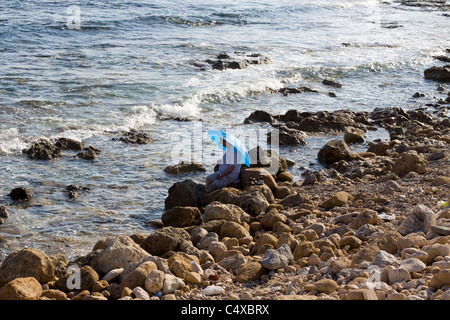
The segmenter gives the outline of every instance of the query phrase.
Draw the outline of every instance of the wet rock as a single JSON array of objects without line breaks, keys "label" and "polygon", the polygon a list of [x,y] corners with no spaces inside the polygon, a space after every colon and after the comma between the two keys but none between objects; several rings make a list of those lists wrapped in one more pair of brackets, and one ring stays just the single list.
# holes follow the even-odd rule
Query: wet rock
[{"label": "wet rock", "polygon": [[289,128],[283,124],[282,126],[276,126],[277,131],[272,131],[268,137],[268,143],[272,143],[272,139],[276,139],[274,135],[278,135],[278,141],[279,145],[288,146],[303,146],[307,144],[305,140],[304,141],[305,135],[301,130]]},{"label": "wet rock", "polygon": [[9,217],[9,213],[7,209],[5,208],[7,207],[1,206],[0,207],[0,224],[3,224],[4,223],[4,219],[7,219]]},{"label": "wet rock", "polygon": [[84,151],[78,153],[76,156],[81,159],[90,160],[95,160],[101,152],[100,150],[95,148],[91,146],[88,147],[83,149]]},{"label": "wet rock", "polygon": [[143,241],[140,245],[143,249],[152,255],[160,256],[164,255],[167,251],[175,251],[179,250],[181,243],[186,240],[190,240],[190,236],[188,232],[183,229],[171,227],[164,227],[161,229],[157,230],[146,238]]},{"label": "wet rock", "polygon": [[70,199],[76,198],[79,196],[79,192],[81,191],[85,192],[90,190],[90,188],[88,187],[84,187],[73,185],[68,185],[65,190],[66,190],[68,195]]},{"label": "wet rock", "polygon": [[191,207],[195,207],[202,208],[205,204],[205,199],[206,195],[205,186],[197,183],[191,180],[184,180],[184,181],[176,183],[169,188],[167,197],[165,200],[165,209],[167,210],[172,208],[176,206]]},{"label": "wet rock", "polygon": [[180,228],[201,224],[203,222],[200,210],[196,207],[187,207],[175,206],[168,210],[163,213],[161,217],[162,223],[166,226],[170,226]]},{"label": "wet rock", "polygon": [[286,96],[290,94],[311,93],[317,93],[318,91],[308,87],[299,87],[297,88],[285,87],[275,91],[281,93]]},{"label": "wet rock", "polygon": [[288,123],[289,127],[301,130],[307,132],[318,132],[333,133],[335,134],[344,131],[345,127],[351,127],[360,129],[365,131],[373,125],[369,120],[368,114],[363,112],[356,112],[349,110],[339,110],[334,112],[321,111],[314,113],[301,113],[301,120],[292,123]]},{"label": "wet rock", "polygon": [[[89,265],[85,265],[80,268],[79,271],[80,280],[79,285],[79,289],[76,290],[91,290],[94,284],[99,281],[99,276],[97,272]],[[73,284],[71,277],[73,277],[73,273],[69,272],[66,275],[59,277],[54,286],[58,289],[66,293],[71,292],[74,288],[70,288],[69,284]]]},{"label": "wet rock", "polygon": [[347,160],[351,157],[351,153],[350,149],[347,144],[343,141],[339,140],[331,140],[319,150],[318,156],[318,160],[323,163],[330,164],[342,160]]},{"label": "wet rock", "polygon": [[244,123],[245,124],[251,124],[257,122],[266,122],[271,124],[277,121],[267,112],[262,110],[257,110],[253,112],[252,112],[249,117],[245,118]]},{"label": "wet rock", "polygon": [[119,138],[114,138],[111,140],[117,141],[121,141],[126,143],[137,144],[148,144],[154,141],[149,137],[149,135],[143,132],[139,132],[135,130],[131,130],[131,131],[123,133],[123,136]]},{"label": "wet rock", "polygon": [[344,141],[349,144],[354,143],[360,143],[364,142],[364,131],[360,129],[351,127],[346,127],[344,130]]},{"label": "wet rock", "polygon": [[321,82],[325,85],[326,85],[338,88],[342,88],[342,84],[337,81],[328,79],[325,79]]},{"label": "wet rock", "polygon": [[33,195],[31,190],[27,188],[23,187],[19,187],[12,190],[9,194],[10,198],[16,201],[20,201],[22,200],[27,201],[31,200],[32,196]]},{"label": "wet rock", "polygon": [[376,107],[370,114],[370,118],[373,124],[375,124],[385,128],[391,128],[405,125],[410,119],[408,115],[402,108],[394,107],[385,107],[387,108]]},{"label": "wet rock", "polygon": [[[239,52],[235,52],[234,55],[224,53],[220,54],[214,59],[209,59],[204,62],[210,65],[213,70],[241,69],[244,69],[251,65],[255,65],[268,64],[272,63],[270,59],[258,53],[248,54],[243,53]],[[202,65],[197,63],[197,65],[203,69]]]},{"label": "wet rock", "polygon": [[183,162],[183,161],[175,165],[171,165],[167,166],[164,170],[164,172],[171,174],[176,174],[192,172],[202,172],[206,171],[206,169],[202,164],[196,163],[191,163]]},{"label": "wet rock", "polygon": [[42,292],[42,288],[40,283],[33,277],[23,277],[12,280],[3,286],[0,290],[0,300],[38,300],[41,296]]},{"label": "wet rock", "polygon": [[9,255],[3,262],[0,268],[0,285],[3,285],[16,278],[33,277],[40,283],[45,283],[54,279],[55,275],[55,268],[50,258],[45,253],[38,249],[32,248],[24,248]]},{"label": "wet rock", "polygon": [[57,147],[63,150],[76,150],[74,151],[82,150],[84,147],[83,143],[79,141],[72,139],[62,137],[64,138],[58,138],[56,142],[55,143],[55,147]]},{"label": "wet rock", "polygon": [[450,65],[445,65],[447,66],[434,66],[425,70],[424,73],[424,77],[427,79],[442,82],[450,82]]},{"label": "wet rock", "polygon": [[50,142],[46,140],[42,139],[41,140],[34,142],[30,148],[28,149],[23,150],[23,152],[27,154],[29,159],[46,160],[50,160],[58,158],[61,156],[61,149],[57,147],[56,147]]},{"label": "wet rock", "polygon": [[434,59],[444,62],[450,63],[450,57],[444,56],[446,55],[439,55],[437,56],[433,56]]}]

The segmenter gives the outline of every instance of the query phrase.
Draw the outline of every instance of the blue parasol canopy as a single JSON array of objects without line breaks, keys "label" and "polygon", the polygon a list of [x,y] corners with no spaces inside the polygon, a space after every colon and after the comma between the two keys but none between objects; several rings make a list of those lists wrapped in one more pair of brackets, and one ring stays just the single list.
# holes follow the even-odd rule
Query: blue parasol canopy
[{"label": "blue parasol canopy", "polygon": [[225,151],[227,151],[226,147],[224,147],[222,143],[222,139],[225,140],[239,152],[241,156],[241,162],[249,167],[250,167],[250,158],[247,150],[243,143],[240,140],[234,136],[226,133],[220,130],[210,130],[209,129],[208,134],[213,141],[220,147]]}]

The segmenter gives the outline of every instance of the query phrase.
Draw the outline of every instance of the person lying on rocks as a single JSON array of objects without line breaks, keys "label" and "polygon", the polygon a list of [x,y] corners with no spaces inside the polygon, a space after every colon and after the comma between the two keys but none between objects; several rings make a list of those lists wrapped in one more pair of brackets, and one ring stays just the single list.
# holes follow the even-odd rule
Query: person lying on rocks
[{"label": "person lying on rocks", "polygon": [[227,150],[224,154],[218,169],[215,173],[209,175],[206,179],[205,188],[208,193],[213,191],[227,186],[233,183],[240,183],[240,175],[241,163],[240,154],[235,147],[231,145],[225,140],[221,139],[223,145]]}]

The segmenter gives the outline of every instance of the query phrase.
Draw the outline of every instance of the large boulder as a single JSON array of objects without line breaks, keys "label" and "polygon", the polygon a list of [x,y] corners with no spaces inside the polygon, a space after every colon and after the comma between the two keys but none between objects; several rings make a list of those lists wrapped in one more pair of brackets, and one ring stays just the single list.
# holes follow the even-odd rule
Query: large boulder
[{"label": "large boulder", "polygon": [[192,172],[201,172],[206,171],[206,169],[201,163],[186,162],[183,161],[175,165],[171,165],[167,166],[164,170],[164,172],[171,174],[176,174]]},{"label": "large boulder", "polygon": [[250,215],[246,213],[243,209],[236,205],[230,204],[224,204],[216,201],[209,204],[205,207],[205,211],[204,218],[205,222],[212,220],[221,220],[221,219],[229,221],[233,221],[238,223],[242,223],[244,222],[249,223],[250,219]]},{"label": "large boulder", "polygon": [[190,240],[190,236],[188,232],[181,228],[177,228],[169,226],[160,229],[151,234],[142,241],[140,245],[143,249],[152,255],[160,256],[164,255],[167,251],[176,251],[180,249],[180,245],[186,240]]},{"label": "large boulder", "polygon": [[196,207],[184,207],[176,206],[164,212],[161,217],[162,222],[164,226],[170,226],[179,228],[186,227],[194,225],[202,224],[202,218],[200,210]]},{"label": "large boulder", "polygon": [[207,194],[205,198],[205,201],[206,205],[207,205],[215,201],[221,202],[222,203],[239,205],[240,203],[240,199],[242,192],[242,190],[231,187],[225,187],[213,191]]},{"label": "large boulder", "polygon": [[221,238],[228,237],[233,238],[237,238],[237,239],[245,237],[249,237],[250,235],[249,231],[243,226],[236,222],[232,221],[226,221],[222,226],[220,232],[220,236]]},{"label": "large boulder", "polygon": [[435,66],[429,68],[424,71],[424,76],[426,79],[443,82],[450,82],[450,65],[446,65],[441,67]]},{"label": "large boulder", "polygon": [[269,203],[267,199],[261,191],[257,190],[250,190],[246,192],[241,196],[240,204],[239,205],[244,211],[253,216],[257,216],[261,213],[265,212],[269,205]]},{"label": "large boulder", "polygon": [[414,150],[410,150],[400,154],[400,155],[394,163],[393,166],[393,172],[399,176],[403,176],[407,174],[412,171],[420,174],[424,174],[430,170],[428,164],[428,162],[424,155],[418,153]]},{"label": "large boulder", "polygon": [[351,153],[350,149],[345,141],[337,140],[331,140],[320,149],[318,153],[318,160],[323,163],[329,164],[343,160],[349,160],[351,157]]},{"label": "large boulder", "polygon": [[22,151],[27,154],[29,159],[48,160],[55,159],[60,157],[61,153],[61,149],[57,147],[54,146],[50,141],[43,139],[42,139],[33,143],[29,148]]},{"label": "large boulder", "polygon": [[282,126],[277,126],[277,131],[272,131],[268,138],[268,143],[274,144],[272,143],[276,141],[276,135],[278,135],[278,144],[288,146],[303,146],[307,144],[305,140],[305,133],[297,129],[290,128],[285,125],[280,125]]},{"label": "large boulder", "polygon": [[172,208],[176,206],[191,207],[195,207],[202,208],[205,204],[205,199],[206,193],[204,185],[197,183],[191,180],[184,180],[184,181],[176,183],[169,188],[167,197],[165,200],[165,206],[166,210]]},{"label": "large boulder", "polygon": [[344,140],[345,142],[350,144],[353,143],[360,143],[364,142],[364,137],[365,139],[364,132],[364,131],[358,128],[349,127],[345,127],[347,128],[344,128]]},{"label": "large boulder", "polygon": [[122,290],[126,287],[133,289],[136,287],[145,287],[145,281],[148,276],[152,271],[157,270],[157,265],[152,261],[143,261],[145,262],[133,264],[122,273],[120,281],[120,287]]},{"label": "large boulder", "polygon": [[0,290],[0,300],[37,300],[41,297],[42,291],[42,287],[40,283],[33,277],[25,277],[12,280],[3,286]]},{"label": "large boulder", "polygon": [[106,238],[103,246],[104,248],[92,258],[91,265],[97,272],[105,274],[114,269],[125,268],[131,263],[140,261],[149,256],[148,252],[146,251],[137,244],[128,236],[124,235],[112,237]]},{"label": "large boulder", "polygon": [[39,283],[47,283],[55,278],[55,269],[51,259],[45,253],[38,249],[32,248],[24,248],[9,255],[3,262],[0,268],[0,285],[3,285],[17,278],[34,277]]},{"label": "large boulder", "polygon": [[55,143],[55,147],[57,147],[63,150],[74,150],[78,151],[83,149],[84,147],[83,143],[79,141],[68,138],[61,137],[63,138],[58,138],[56,142]]},{"label": "large boulder", "polygon": [[12,200],[19,201],[23,200],[28,201],[32,199],[33,193],[30,189],[23,187],[17,187],[19,188],[14,188],[9,194],[9,195]]},{"label": "large boulder", "polygon": [[59,278],[54,284],[56,288],[64,292],[69,293],[75,289],[80,291],[87,290],[91,290],[94,284],[98,282],[100,277],[96,271],[89,265],[84,265],[79,270],[79,284],[74,277],[76,277],[76,273],[69,272]]}]

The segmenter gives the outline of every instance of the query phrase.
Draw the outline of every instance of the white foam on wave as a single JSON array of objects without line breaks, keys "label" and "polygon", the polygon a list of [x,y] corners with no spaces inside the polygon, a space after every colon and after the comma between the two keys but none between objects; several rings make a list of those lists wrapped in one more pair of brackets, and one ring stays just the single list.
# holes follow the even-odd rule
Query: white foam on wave
[{"label": "white foam on wave", "polygon": [[135,106],[124,108],[126,116],[118,127],[121,130],[126,131],[134,129],[136,130],[146,126],[155,124],[156,120],[156,113],[153,109],[148,106],[142,105]]},{"label": "white foam on wave", "polygon": [[159,115],[163,117],[173,117],[171,118],[180,117],[194,117],[198,116],[201,110],[199,106],[201,99],[196,95],[195,95],[182,102],[183,103],[163,104],[158,105],[152,104],[150,105],[151,109]]},{"label": "white foam on wave", "polygon": [[20,134],[18,128],[8,128],[10,129],[2,130],[0,133],[0,152],[2,153],[11,154],[21,152],[26,146],[28,144],[19,137]]}]

